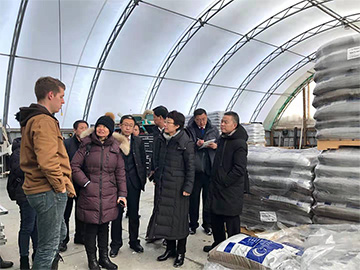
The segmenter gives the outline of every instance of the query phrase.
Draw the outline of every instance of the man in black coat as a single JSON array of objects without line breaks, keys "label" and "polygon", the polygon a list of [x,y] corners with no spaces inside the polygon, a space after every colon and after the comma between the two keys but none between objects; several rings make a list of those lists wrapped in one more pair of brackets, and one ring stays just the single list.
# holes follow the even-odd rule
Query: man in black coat
[{"label": "man in black coat", "polygon": [[203,251],[208,252],[213,248],[226,239],[224,223],[226,226],[228,237],[240,233],[240,215],[242,211],[247,161],[247,140],[248,136],[245,129],[239,123],[239,117],[236,112],[229,111],[224,114],[221,123],[221,136],[218,142],[214,163],[212,171],[211,180],[206,208],[210,210],[214,242],[211,246],[205,246]]},{"label": "man in black coat", "polygon": [[[144,143],[140,137],[134,136],[132,135],[136,120],[130,115],[124,115],[120,121],[121,135],[126,137],[130,142],[130,151],[129,155],[123,155],[126,173],[127,191],[127,211],[129,223],[129,247],[138,253],[142,253],[144,250],[140,244],[139,235],[139,228],[140,224],[139,215],[139,207],[141,190],[144,190],[146,182],[146,160]],[[119,214],[116,220],[112,222],[111,229],[111,237],[112,241],[110,245],[111,248],[110,253],[110,257],[116,257],[120,248],[122,245],[122,223],[123,209],[121,205],[119,205]]]},{"label": "man in black coat", "polygon": [[[195,234],[199,225],[198,221],[199,217],[200,194],[202,189],[202,196],[203,206],[207,203],[206,202],[210,180],[211,171],[214,160],[217,145],[215,142],[219,136],[219,132],[217,128],[211,124],[211,122],[208,118],[205,110],[201,108],[195,110],[193,116],[188,123],[187,130],[190,132],[191,138],[195,143],[195,179],[193,191],[190,197],[190,207],[189,211],[190,217],[190,222],[189,226],[190,234]],[[203,214],[202,212],[203,221],[202,226],[206,234],[211,235],[211,223],[210,214],[203,208]],[[204,147],[204,143],[211,140],[215,141]]]},{"label": "man in black coat", "polygon": [[[88,123],[83,120],[76,120],[73,125],[73,132],[74,130],[73,136],[64,140],[65,147],[68,155],[70,162],[78,149],[80,145],[80,135],[84,130],[88,129]],[[74,199],[69,197],[67,203],[64,214],[64,218],[67,229],[67,233],[66,237],[60,246],[59,251],[63,252],[67,250],[67,244],[70,240],[69,233],[69,221],[73,207],[73,203]],[[78,219],[75,210],[75,229],[74,244],[84,244],[84,224]],[[79,194],[79,186],[75,183],[73,183],[77,194]],[[77,205],[77,196],[75,199]]]}]

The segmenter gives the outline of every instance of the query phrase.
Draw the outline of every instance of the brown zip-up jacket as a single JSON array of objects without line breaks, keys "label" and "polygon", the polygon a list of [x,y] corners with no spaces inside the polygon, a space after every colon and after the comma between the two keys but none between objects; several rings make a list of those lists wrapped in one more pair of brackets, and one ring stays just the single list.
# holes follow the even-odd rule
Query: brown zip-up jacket
[{"label": "brown zip-up jacket", "polygon": [[21,126],[23,127],[20,154],[20,166],[25,174],[25,180],[23,185],[23,189],[26,195],[41,193],[52,190],[58,193],[63,191],[66,187],[69,197],[74,197],[76,194],[71,179],[71,169],[68,156],[65,148],[57,119],[43,106],[38,104],[31,104],[30,107],[24,107],[20,108],[20,114]]}]

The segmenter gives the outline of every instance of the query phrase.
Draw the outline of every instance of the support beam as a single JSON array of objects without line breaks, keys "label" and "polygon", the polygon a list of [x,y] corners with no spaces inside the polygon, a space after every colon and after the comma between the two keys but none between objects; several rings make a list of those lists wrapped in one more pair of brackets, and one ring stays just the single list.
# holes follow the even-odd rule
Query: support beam
[{"label": "support beam", "polygon": [[[275,59],[286,51],[302,42],[319,34],[336,28],[344,25],[336,19],[324,23],[314,27],[298,35],[277,48],[260,62],[248,75],[237,89],[230,101],[225,110],[232,110],[234,106],[240,97],[247,87],[256,76],[269,64]],[[360,13],[357,13],[344,17],[352,23],[359,22],[360,20]]]},{"label": "support beam", "polygon": [[6,128],[8,121],[9,105],[10,101],[10,97],[12,78],[14,65],[16,54],[19,39],[22,26],[23,20],[28,2],[28,0],[22,0],[20,4],[19,10],[15,27],[12,41],[10,54],[7,75],[4,101],[3,122],[3,126]]},{"label": "support beam", "polygon": [[181,37],[173,48],[170,54],[166,58],[157,75],[157,77],[151,88],[150,93],[148,99],[146,103],[146,109],[151,109],[155,98],[158,92],[160,86],[165,76],[173,63],[182,50],[186,45],[199,30],[212,18],[223,9],[230,4],[234,0],[219,0],[213,5],[200,17],[195,21]]},{"label": "support beam", "polygon": [[[283,21],[288,18],[301,12],[313,7],[313,5],[306,0],[304,0],[292,5],[270,17],[252,29],[243,36],[228,50],[224,54],[211,70],[202,84],[196,95],[192,104],[189,111],[189,114],[192,114],[199,104],[200,101],[212,81],[225,64],[244,46],[260,34],[278,23]],[[325,0],[321,3],[329,2],[331,0]]]},{"label": "support beam", "polygon": [[126,22],[135,8],[138,4],[140,0],[130,0],[124,11],[117,22],[105,46],[101,56],[99,60],[92,80],[87,99],[83,115],[83,119],[87,121],[88,119],[90,109],[92,101],[96,88],[100,75],[103,69],[105,63],[113,45],[115,42],[117,37],[121,31]]}]

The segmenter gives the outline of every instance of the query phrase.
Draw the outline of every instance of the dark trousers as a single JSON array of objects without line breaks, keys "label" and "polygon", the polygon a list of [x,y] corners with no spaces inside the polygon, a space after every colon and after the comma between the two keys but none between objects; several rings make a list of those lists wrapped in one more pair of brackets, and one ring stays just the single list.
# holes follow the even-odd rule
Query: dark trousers
[{"label": "dark trousers", "polygon": [[29,251],[30,237],[32,241],[33,251],[34,253],[37,249],[38,241],[38,237],[36,221],[36,211],[32,208],[27,200],[19,203],[20,213],[20,230],[18,236],[18,240],[19,250],[20,256],[29,256]]},{"label": "dark trousers", "polygon": [[108,243],[109,223],[99,224],[87,224],[89,223],[85,224],[85,247],[87,254],[96,254],[96,239],[98,243],[99,253],[105,254],[108,250]]},{"label": "dark trousers", "polygon": [[[128,191],[127,200],[128,226],[129,236],[129,244],[131,245],[139,242],[138,238],[140,222],[139,217],[139,208],[140,196],[141,190],[134,188],[132,184],[128,182],[127,187],[127,193]],[[110,246],[114,249],[118,249],[123,245],[122,238],[122,222],[123,210],[119,204],[119,214],[116,220],[112,221],[111,230],[111,242]]]},{"label": "dark trousers", "polygon": [[190,205],[189,209],[190,221],[190,225],[189,223],[190,228],[195,229],[199,227],[199,222],[198,224],[199,217],[200,195],[202,189],[202,197],[203,209],[202,214],[203,222],[202,226],[205,228],[206,227],[210,227],[211,222],[211,218],[209,213],[204,210],[210,183],[210,176],[207,175],[203,173],[196,173],[195,178],[193,190],[190,196]]},{"label": "dark trousers", "polygon": [[228,237],[235,235],[240,233],[240,216],[230,216],[218,215],[211,213],[211,221],[214,241],[213,246],[214,247],[226,239],[225,230],[225,226],[224,226],[226,223],[226,228]]},{"label": "dark trousers", "polygon": [[66,237],[63,243],[63,244],[67,244],[68,243],[70,239],[69,234],[69,221],[71,216],[72,208],[73,210],[73,205],[74,199],[75,201],[75,232],[74,241],[77,242],[83,242],[84,240],[84,223],[78,219],[76,211],[78,198],[73,199],[75,198],[68,198],[67,204],[65,209],[64,216],[65,223],[67,228],[67,232]]},{"label": "dark trousers", "polygon": [[[176,250],[177,254],[185,254],[186,252],[186,248],[187,236],[186,238],[178,240],[168,240],[167,238],[167,250]],[[177,243],[175,242],[177,241]]]}]

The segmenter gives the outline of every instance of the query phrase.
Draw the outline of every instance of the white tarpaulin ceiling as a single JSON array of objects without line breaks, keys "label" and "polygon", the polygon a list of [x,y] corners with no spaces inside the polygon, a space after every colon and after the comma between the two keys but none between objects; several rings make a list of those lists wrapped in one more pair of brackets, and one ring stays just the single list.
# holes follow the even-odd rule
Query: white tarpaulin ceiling
[{"label": "white tarpaulin ceiling", "polygon": [[[57,114],[62,127],[71,127],[73,122],[84,117],[91,123],[108,110],[117,113],[141,113],[147,108],[164,105],[171,110],[175,109],[187,114],[197,107],[202,107],[209,111],[232,109],[239,113],[243,122],[250,121],[255,109],[260,110],[256,121],[263,121],[276,102],[293,83],[311,70],[314,64],[313,54],[319,46],[333,39],[344,36],[358,34],[360,23],[360,0],[310,0],[306,1],[284,0],[149,0],[143,1],[135,0],[0,0],[0,108],[9,127],[19,127],[12,115],[21,107],[36,101],[33,88],[38,77],[49,75],[60,79],[67,85],[63,115]],[[269,89],[274,92],[263,106],[257,106]],[[271,88],[279,78],[285,78],[279,86]],[[292,74],[285,76],[290,69]]]}]

